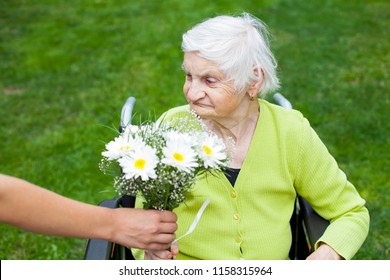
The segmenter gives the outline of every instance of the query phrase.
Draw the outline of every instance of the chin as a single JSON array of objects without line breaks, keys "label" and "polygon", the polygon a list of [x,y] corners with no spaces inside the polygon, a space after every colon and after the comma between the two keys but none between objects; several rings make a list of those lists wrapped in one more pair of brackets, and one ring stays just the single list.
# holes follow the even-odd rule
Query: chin
[{"label": "chin", "polygon": [[198,116],[202,117],[209,114],[205,113],[208,111],[206,110],[205,109],[198,106],[191,106],[191,108],[190,106],[191,110],[195,112]]}]

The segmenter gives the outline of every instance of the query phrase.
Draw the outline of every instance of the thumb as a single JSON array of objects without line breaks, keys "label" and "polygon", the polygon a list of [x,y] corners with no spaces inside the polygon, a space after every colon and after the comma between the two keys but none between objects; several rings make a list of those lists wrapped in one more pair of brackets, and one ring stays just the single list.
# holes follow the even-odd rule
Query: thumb
[{"label": "thumb", "polygon": [[174,256],[178,254],[179,252],[179,246],[177,241],[173,241],[175,242],[172,242],[170,250],[171,250],[172,255],[174,255]]}]

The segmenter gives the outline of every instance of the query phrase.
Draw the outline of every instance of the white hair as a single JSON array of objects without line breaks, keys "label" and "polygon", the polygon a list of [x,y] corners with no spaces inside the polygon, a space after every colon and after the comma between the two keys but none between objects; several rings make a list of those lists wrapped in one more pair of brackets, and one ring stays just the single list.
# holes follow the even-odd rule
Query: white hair
[{"label": "white hair", "polygon": [[258,96],[263,97],[269,92],[275,90],[279,87],[279,81],[276,72],[277,63],[270,49],[268,38],[269,34],[266,26],[262,21],[247,13],[237,16],[218,16],[204,21],[196,25],[190,30],[183,34],[182,43],[182,51],[187,52],[193,51],[198,52],[200,57],[207,59],[216,63],[227,76],[229,80],[233,80],[235,89],[239,91],[243,90],[252,82],[263,78],[262,84]]}]

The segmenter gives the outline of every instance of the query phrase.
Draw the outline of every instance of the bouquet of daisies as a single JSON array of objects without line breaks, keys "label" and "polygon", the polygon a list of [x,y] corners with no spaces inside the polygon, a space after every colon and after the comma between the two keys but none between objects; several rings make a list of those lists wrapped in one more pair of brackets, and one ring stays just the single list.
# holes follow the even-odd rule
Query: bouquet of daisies
[{"label": "bouquet of daisies", "polygon": [[[202,129],[191,129],[182,121],[180,126],[172,126],[168,123],[160,123],[148,122],[140,126],[129,125],[113,140],[106,144],[102,162],[100,166],[102,171],[106,171],[112,164],[119,166],[121,173],[115,177],[114,186],[117,192],[121,195],[127,194],[133,196],[142,195],[145,209],[172,210],[185,200],[186,193],[190,191],[198,175],[220,169],[226,166],[228,161],[225,144],[221,139],[201,125]],[[198,118],[194,118],[199,122],[201,122]]]}]

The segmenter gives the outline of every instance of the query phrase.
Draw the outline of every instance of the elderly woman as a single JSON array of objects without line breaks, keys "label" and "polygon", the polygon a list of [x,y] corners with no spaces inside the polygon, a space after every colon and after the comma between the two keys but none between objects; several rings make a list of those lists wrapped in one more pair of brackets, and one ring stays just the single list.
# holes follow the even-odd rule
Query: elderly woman
[{"label": "elderly woman", "polygon": [[235,144],[231,151],[230,165],[222,176],[201,177],[187,197],[186,202],[175,210],[178,217],[177,237],[183,235],[189,227],[201,205],[209,197],[211,201],[194,232],[179,241],[179,252],[175,245],[171,251],[145,251],[145,259],[165,259],[176,255],[176,259],[288,259],[292,236],[289,222],[293,212],[295,199],[297,194],[305,198],[321,216],[330,221],[330,225],[316,244],[316,249],[308,259],[351,259],[358,250],[368,234],[369,216],[365,203],[354,187],[348,180],[306,119],[297,110],[288,110],[265,101],[263,97],[269,92],[277,89],[276,63],[268,44],[266,27],[259,19],[245,13],[237,17],[219,16],[207,20],[197,25],[183,35],[182,48],[184,52],[183,69],[186,75],[183,89],[188,105],[171,109],[164,114],[164,121],[171,122],[188,114],[189,109],[195,111],[207,127],[228,143],[232,138]]}]

